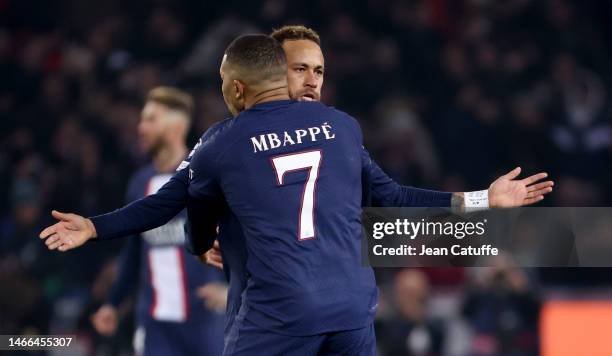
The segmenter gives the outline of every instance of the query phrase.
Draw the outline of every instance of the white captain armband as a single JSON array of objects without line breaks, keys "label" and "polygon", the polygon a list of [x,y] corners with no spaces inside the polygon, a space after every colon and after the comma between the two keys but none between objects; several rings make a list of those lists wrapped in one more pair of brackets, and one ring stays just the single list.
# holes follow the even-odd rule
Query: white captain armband
[{"label": "white captain armband", "polygon": [[478,191],[466,192],[464,194],[464,198],[465,208],[467,212],[489,209],[489,205],[488,190],[482,190]]}]

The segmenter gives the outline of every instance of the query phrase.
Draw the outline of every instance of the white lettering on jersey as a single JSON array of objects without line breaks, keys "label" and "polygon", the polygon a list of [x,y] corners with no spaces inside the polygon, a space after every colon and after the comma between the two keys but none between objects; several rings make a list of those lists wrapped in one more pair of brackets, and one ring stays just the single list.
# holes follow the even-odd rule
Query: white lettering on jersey
[{"label": "white lettering on jersey", "polygon": [[330,140],[335,138],[335,135],[332,131],[332,127],[327,122],[319,126],[311,127],[304,129],[297,129],[293,131],[284,131],[281,133],[273,133],[275,132],[260,135],[257,137],[251,137],[250,139],[252,143],[254,153],[266,151],[281,147],[282,147],[310,142],[317,142],[318,139]]},{"label": "white lettering on jersey", "polygon": [[302,142],[302,138],[306,136],[307,135],[307,131],[306,130],[302,130],[300,129],[295,131],[298,144],[301,144]]},{"label": "white lettering on jersey", "polygon": [[281,146],[281,143],[276,133],[271,133],[267,134],[268,141],[270,142],[270,149],[272,149],[277,148]]},{"label": "white lettering on jersey", "polygon": [[290,145],[294,145],[295,143],[291,137],[286,131],[284,134],[284,137],[283,146],[287,145],[288,142]]},{"label": "white lettering on jersey", "polygon": [[251,137],[251,140],[253,144],[254,148],[254,152],[261,151],[267,151],[268,149],[267,143],[265,137],[265,135],[260,135],[258,141],[255,137]]},{"label": "white lettering on jersey", "polygon": [[335,138],[335,134],[331,133],[330,128],[331,130],[331,126],[327,123],[324,123],[321,127],[327,140]]},{"label": "white lettering on jersey", "polygon": [[316,140],[316,135],[320,134],[321,130],[320,128],[316,127],[312,127],[307,130],[310,132],[311,139],[314,143]]}]

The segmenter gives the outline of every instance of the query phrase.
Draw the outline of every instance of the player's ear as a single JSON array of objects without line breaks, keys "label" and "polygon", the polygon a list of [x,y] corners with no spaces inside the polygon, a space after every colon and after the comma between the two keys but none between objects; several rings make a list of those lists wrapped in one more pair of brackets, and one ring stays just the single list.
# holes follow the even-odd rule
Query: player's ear
[{"label": "player's ear", "polygon": [[237,100],[244,99],[244,91],[245,87],[243,83],[238,80],[233,80],[233,84],[235,88],[235,96]]}]

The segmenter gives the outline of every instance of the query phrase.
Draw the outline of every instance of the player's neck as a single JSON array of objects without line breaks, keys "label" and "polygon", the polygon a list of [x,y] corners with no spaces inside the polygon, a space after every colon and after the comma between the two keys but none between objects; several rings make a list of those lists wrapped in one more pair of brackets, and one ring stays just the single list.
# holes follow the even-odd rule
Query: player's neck
[{"label": "player's neck", "polygon": [[184,159],[187,153],[187,148],[185,144],[176,144],[174,145],[166,145],[160,148],[160,149],[153,157],[153,164],[158,172],[173,172],[181,161]]},{"label": "player's neck", "polygon": [[259,104],[267,102],[283,100],[289,100],[290,98],[288,92],[287,86],[283,86],[261,91],[245,99],[245,109],[248,109],[253,106]]}]

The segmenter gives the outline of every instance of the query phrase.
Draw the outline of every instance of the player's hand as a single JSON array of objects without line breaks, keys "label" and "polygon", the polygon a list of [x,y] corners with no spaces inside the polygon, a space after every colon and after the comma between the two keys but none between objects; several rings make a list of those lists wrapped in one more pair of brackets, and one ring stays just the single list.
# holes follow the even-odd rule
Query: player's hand
[{"label": "player's hand", "polygon": [[53,210],[51,215],[59,221],[59,222],[44,229],[39,236],[42,239],[46,239],[45,243],[49,250],[67,251],[73,249],[82,245],[90,239],[96,237],[96,230],[91,220],[75,214],[68,213],[64,213]]},{"label": "player's hand", "polygon": [[98,311],[91,316],[91,321],[96,331],[100,334],[104,336],[111,336],[115,334],[117,328],[118,322],[118,313],[115,307],[109,304],[103,304],[98,310]]},{"label": "player's hand", "polygon": [[219,269],[223,271],[223,262],[220,248],[219,244],[217,240],[215,240],[211,249],[206,252],[198,257],[202,263],[204,263]]},{"label": "player's hand", "polygon": [[514,179],[519,176],[522,168],[518,167],[505,175],[501,176],[490,185],[489,190],[489,206],[493,208],[503,208],[516,207],[528,205],[538,202],[544,199],[544,195],[552,192],[553,188],[554,182],[549,180],[542,182],[540,181],[547,177],[547,173],[541,172],[520,180]]},{"label": "player's hand", "polygon": [[205,285],[198,288],[196,292],[198,297],[202,298],[206,307],[210,310],[215,312],[222,313],[225,311],[227,304],[227,296],[228,290],[227,285],[222,283],[216,282],[210,282]]}]

